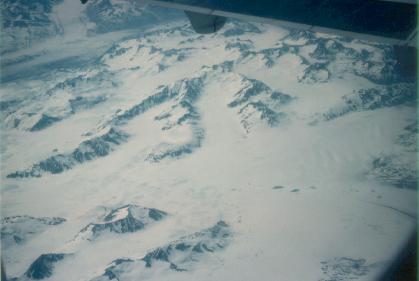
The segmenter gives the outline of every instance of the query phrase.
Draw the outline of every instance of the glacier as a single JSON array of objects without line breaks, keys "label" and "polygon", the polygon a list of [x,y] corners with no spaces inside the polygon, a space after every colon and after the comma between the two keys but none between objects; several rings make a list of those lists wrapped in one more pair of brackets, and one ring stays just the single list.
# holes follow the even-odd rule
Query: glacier
[{"label": "glacier", "polygon": [[17,280],[171,280],[374,280],[389,265],[417,224],[417,104],[416,82],[403,77],[398,69],[392,46],[383,44],[230,19],[218,33],[205,35],[195,34],[183,12],[142,4],[134,0],[95,0],[83,6],[72,0],[1,0],[2,18],[0,125],[2,259],[8,276]]}]

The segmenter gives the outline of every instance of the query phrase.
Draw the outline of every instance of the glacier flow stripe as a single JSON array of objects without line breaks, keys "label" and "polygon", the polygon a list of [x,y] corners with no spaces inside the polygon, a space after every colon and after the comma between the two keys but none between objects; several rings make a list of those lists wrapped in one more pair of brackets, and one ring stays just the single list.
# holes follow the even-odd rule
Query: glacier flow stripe
[{"label": "glacier flow stripe", "polygon": [[399,45],[416,45],[416,40],[408,40],[415,34],[417,5],[410,0],[390,1],[366,0],[302,0],[298,1],[290,0],[262,0],[258,1],[248,0],[171,0],[149,0],[148,3],[202,14],[213,15],[250,21],[262,22],[286,27],[340,35],[366,40]]}]

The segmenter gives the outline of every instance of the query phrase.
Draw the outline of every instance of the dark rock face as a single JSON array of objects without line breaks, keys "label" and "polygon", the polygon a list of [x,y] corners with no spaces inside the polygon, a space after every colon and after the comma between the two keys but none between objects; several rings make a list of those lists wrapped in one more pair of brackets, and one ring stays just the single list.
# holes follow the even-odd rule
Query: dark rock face
[{"label": "dark rock face", "polygon": [[[27,131],[34,132],[44,130],[61,121],[68,118],[81,111],[90,109],[107,100],[110,91],[118,85],[115,78],[115,73],[107,70],[99,65],[93,70],[89,69],[81,63],[81,68],[77,72],[65,75],[64,79],[55,80],[51,74],[35,74],[43,77],[38,80],[45,80],[41,89],[35,89],[31,90],[31,94],[24,98],[14,99],[0,103],[4,110],[0,110],[0,117],[7,128],[15,128]],[[62,100],[57,104],[52,104],[48,101],[55,98]],[[63,97],[63,92],[69,95],[69,98]]]},{"label": "dark rock face", "polygon": [[[146,98],[136,105],[127,110],[117,113],[107,124],[111,126],[120,126],[125,124],[134,118],[161,104],[169,101],[174,103],[170,110],[159,115],[155,119],[165,123],[163,130],[169,130],[177,126],[185,125],[189,125],[193,133],[193,137],[190,142],[181,145],[164,143],[159,145],[147,156],[146,160],[157,162],[169,157],[174,158],[190,153],[201,145],[204,135],[204,130],[199,126],[200,115],[194,105],[201,95],[206,74],[188,79],[181,79],[172,85],[162,86],[158,88],[156,93]],[[184,113],[174,120],[172,117],[174,112],[182,111]]]},{"label": "dark rock face", "polygon": [[336,258],[321,262],[321,269],[327,277],[320,281],[338,281],[355,280],[363,276],[367,275],[370,270],[374,265],[370,265],[366,264],[366,259],[354,259],[346,257],[339,257],[341,258]]},{"label": "dark rock face", "polygon": [[102,135],[82,142],[73,152],[66,154],[61,154],[55,155],[32,166],[32,168],[22,171],[17,171],[6,176],[9,178],[36,177],[42,176],[41,175],[46,172],[53,174],[61,173],[66,170],[73,168],[75,165],[101,157],[108,155],[112,151],[119,145],[126,142],[128,138],[127,134],[121,131],[111,128],[108,132]]},{"label": "dark rock face", "polygon": [[414,155],[383,155],[374,159],[371,164],[371,169],[368,174],[381,181],[387,183],[399,188],[417,189],[417,170],[416,163]]},{"label": "dark rock face", "polygon": [[299,78],[299,82],[310,83],[323,83],[328,81],[331,76],[331,74],[329,70],[328,69],[328,63],[312,63],[314,64],[310,64],[304,71],[304,74],[300,77]]},{"label": "dark rock face", "polygon": [[[31,168],[21,171],[14,172],[7,175],[8,178],[39,177],[45,172],[54,174],[61,173],[72,168],[78,164],[108,155],[117,146],[127,141],[129,136],[124,132],[115,128],[124,124],[154,107],[168,101],[173,101],[177,104],[171,108],[175,111],[181,108],[187,111],[174,122],[169,119],[164,129],[168,129],[177,125],[190,124],[194,133],[194,138],[188,143],[180,145],[173,145],[163,144],[157,147],[146,159],[155,162],[157,162],[168,157],[179,157],[184,154],[190,153],[196,148],[200,146],[204,133],[203,129],[198,126],[199,115],[194,105],[200,96],[205,75],[189,79],[183,79],[170,86],[161,86],[156,93],[146,98],[138,104],[123,112],[117,114],[106,124],[111,127],[108,132],[101,136],[95,137],[82,142],[73,152],[65,154],[57,154],[35,164]],[[170,114],[163,116],[160,120],[166,119]],[[77,99],[73,103],[77,104]]]},{"label": "dark rock face", "polygon": [[[91,280],[93,281],[126,280],[134,277],[141,279],[141,272],[149,271],[153,270],[155,263],[166,263],[168,270],[181,271],[193,270],[193,264],[199,262],[203,257],[222,250],[229,245],[232,237],[232,233],[229,226],[223,221],[219,221],[212,227],[181,238],[166,245],[155,249],[149,252],[141,259],[136,260],[128,259],[117,259],[105,270],[104,274]],[[140,275],[133,275],[133,272]]]},{"label": "dark rock face", "polygon": [[31,132],[39,131],[44,129],[61,120],[61,118],[51,116],[44,114],[42,114],[41,117],[37,123],[33,126],[30,129]]},{"label": "dark rock face", "polygon": [[[241,53],[241,60],[243,60],[253,58],[257,56],[260,56],[264,62],[265,66],[269,68],[273,67],[278,59],[282,56],[286,54],[297,54],[297,48],[289,46],[289,45],[283,43],[279,45],[281,46],[271,48],[263,49],[258,51],[254,51],[248,44],[248,48],[242,48],[240,49]],[[302,57],[299,58],[303,59]]]},{"label": "dark rock face", "polygon": [[131,264],[135,261],[131,259],[118,259],[114,261],[113,260],[112,265],[105,269],[105,272],[102,277],[106,278],[109,280],[118,280],[118,276],[124,272],[118,266],[122,264],[123,265]]},{"label": "dark rock face", "polygon": [[[260,117],[262,120],[266,120],[266,121],[269,126],[273,126],[279,123],[280,120],[285,117],[285,113],[277,112],[269,108],[267,105],[260,101],[256,102],[251,102],[247,103],[244,107],[240,109],[239,114],[245,114],[247,110],[251,111],[255,110],[261,113]],[[246,129],[250,127],[247,123],[248,122],[242,122],[244,126]]]},{"label": "dark rock face", "polygon": [[414,85],[401,83],[402,84],[396,84],[374,88],[364,89],[359,90],[343,97],[342,104],[332,109],[323,115],[327,121],[344,115],[348,113],[353,112],[380,109],[378,108],[391,107],[405,104],[408,105],[413,105],[417,99],[416,89],[415,89]]},{"label": "dark rock face", "polygon": [[146,160],[153,162],[158,162],[163,160],[167,158],[173,158],[175,159],[185,155],[193,153],[198,147],[200,147],[202,142],[204,138],[204,131],[198,129],[194,131],[194,138],[188,142],[180,145],[162,144],[153,149],[153,151],[147,156]]},{"label": "dark rock face", "polygon": [[1,25],[2,29],[2,39],[3,43],[1,47],[1,53],[12,51],[23,47],[27,47],[33,42],[37,42],[41,39],[62,33],[61,26],[55,22],[52,14],[52,10],[54,6],[62,2],[64,0],[17,0],[2,0],[0,3],[2,8],[1,11],[2,21]]},{"label": "dark rock face", "polygon": [[104,97],[99,96],[97,97],[89,98],[81,96],[69,100],[70,107],[73,114],[82,110],[90,109],[91,108],[100,103],[105,101],[107,99]]},{"label": "dark rock face", "polygon": [[7,112],[11,110],[22,101],[15,99],[11,99],[13,100],[1,101],[0,102],[0,110],[3,114],[3,112]]},{"label": "dark rock face", "polygon": [[[2,0],[1,2],[4,9],[2,9],[2,14],[3,18],[2,23],[4,28],[15,26],[24,26],[33,25],[40,26],[50,21],[48,16],[52,11],[53,6],[63,1],[61,0],[32,0],[34,1],[26,0],[14,1],[6,0]],[[36,16],[32,15],[35,10],[36,12]]]},{"label": "dark rock face", "polygon": [[[107,89],[112,88],[118,85],[118,84],[114,76],[115,73],[106,69],[102,68],[100,63],[95,70],[88,69],[87,66],[84,70],[84,73],[81,74],[77,73],[74,75],[67,78],[63,81],[57,83],[46,92],[47,95],[54,95],[58,91],[64,90],[69,91],[76,95],[86,94],[98,89]],[[82,96],[85,102],[93,101],[96,97]],[[79,99],[77,96],[75,99]]]},{"label": "dark rock face", "polygon": [[[196,101],[200,98],[206,74],[188,79],[181,79],[172,85],[159,87],[156,94],[148,97],[141,102],[130,109],[120,113],[111,120],[110,124],[120,125],[124,124],[135,117],[140,115],[152,108],[162,103],[170,101],[174,103],[170,110],[159,115],[155,119],[165,123],[163,130],[169,130],[177,126],[189,125],[193,133],[193,138],[188,142],[180,145],[163,143],[154,148],[152,152],[147,156],[146,160],[153,162],[158,162],[166,158],[177,158],[185,154],[192,153],[196,148],[200,147],[204,136],[204,130],[199,126],[200,115],[195,106]],[[184,113],[174,119],[174,113],[180,111]]]},{"label": "dark rock face", "polygon": [[238,36],[242,35],[246,33],[261,33],[261,30],[255,25],[251,23],[234,20],[229,21],[232,24],[227,25],[223,28],[226,30],[221,34],[226,37]]},{"label": "dark rock face", "polygon": [[[116,44],[107,50],[102,56],[100,61],[103,65],[107,65],[116,59],[123,59],[133,61],[137,61],[138,63],[134,65],[121,66],[121,68],[119,69],[140,70],[144,73],[156,73],[163,71],[168,68],[173,66],[178,62],[186,60],[196,48],[170,48],[168,49],[160,48],[137,41],[139,46],[133,46],[127,47]],[[141,52],[144,58],[144,61],[138,62],[138,53]],[[151,65],[141,63],[152,59],[155,63]]]},{"label": "dark rock face", "polygon": [[[184,79],[177,82],[173,85],[169,87],[165,87],[162,91],[167,91],[173,98],[175,104],[172,109],[159,116],[159,120],[165,123],[163,130],[169,130],[176,127],[185,125],[189,126],[192,133],[192,138],[184,144],[173,144],[163,143],[154,148],[152,152],[147,156],[147,160],[154,162],[158,162],[166,158],[178,158],[186,154],[190,154],[196,149],[200,147],[204,137],[204,130],[200,124],[200,114],[195,106],[195,104],[200,97],[201,96],[204,84],[205,74],[191,79]],[[180,116],[175,115],[178,112],[183,112]],[[171,116],[177,116],[174,118]]]},{"label": "dark rock face", "polygon": [[54,270],[55,264],[56,263],[64,259],[69,254],[61,254],[51,253],[49,254],[43,254],[36,259],[25,273],[25,276],[29,278],[38,280],[46,278],[52,276]]},{"label": "dark rock face", "polygon": [[280,111],[281,107],[287,104],[292,100],[291,96],[273,90],[261,81],[253,79],[243,78],[244,87],[234,95],[233,101],[228,104],[229,107],[234,108],[239,108],[238,113],[241,118],[241,122],[246,131],[249,132],[254,125],[255,121],[253,116],[259,116],[255,119],[263,120],[270,126],[274,126],[280,123],[280,121],[286,118],[286,114]]},{"label": "dark rock face", "polygon": [[120,125],[124,124],[128,121],[144,113],[154,107],[167,101],[172,97],[167,87],[163,87],[155,94],[146,98],[138,104],[127,110],[115,116],[115,118],[110,122],[113,124]]},{"label": "dark rock face", "polygon": [[82,142],[76,150],[72,154],[73,158],[80,163],[94,159],[98,157],[103,157],[107,155],[112,151],[114,146],[117,146],[127,141],[128,135],[121,131],[111,128],[107,133],[101,136]]},{"label": "dark rock face", "polygon": [[[232,72],[233,71],[234,63],[235,62],[231,60],[227,60],[220,64],[213,65],[209,68],[211,69],[215,71],[222,71],[220,72],[225,73]],[[207,66],[202,67],[204,68],[208,68]]]},{"label": "dark rock face", "polygon": [[408,149],[408,151],[416,152],[417,150],[417,141],[418,129],[418,125],[417,121],[415,121],[410,124],[404,128],[404,132],[398,137],[398,143],[402,145]]},{"label": "dark rock face", "polygon": [[161,220],[167,216],[167,213],[157,209],[141,207],[136,205],[126,205],[111,211],[108,215],[106,215],[102,222],[89,224],[81,230],[79,235],[84,237],[90,240],[100,236],[101,233],[107,231],[117,233],[122,233],[135,232],[143,229],[149,225]]},{"label": "dark rock face", "polygon": [[199,256],[209,252],[211,253],[224,249],[228,244],[232,234],[227,224],[223,221],[220,221],[212,227],[188,236],[184,237],[165,246],[156,249],[150,252],[142,259],[145,263],[145,266],[149,268],[152,267],[154,262],[158,261],[162,261],[170,264],[170,268],[179,271],[187,270],[186,268],[182,268],[182,264],[186,264],[199,259]]},{"label": "dark rock face", "polygon": [[[4,47],[2,44],[2,53],[9,51],[13,51],[17,48],[27,47],[43,39],[51,37],[55,35],[62,34],[65,29],[56,18],[53,12],[53,8],[57,5],[63,2],[63,0],[20,0],[16,1],[10,0],[1,0],[2,12],[2,31],[4,31]],[[153,6],[146,7],[137,1],[133,0],[118,2],[107,0],[99,0],[97,1],[89,1],[86,5],[86,9],[81,16],[85,22],[94,23],[94,27],[88,30],[90,34],[95,33],[104,33],[117,30],[133,28],[140,28],[145,29],[157,24],[185,19],[181,11]]]},{"label": "dark rock face", "polygon": [[382,90],[373,88],[369,89],[363,89],[359,91],[359,98],[363,106],[368,110],[372,110],[383,107],[387,107],[396,106],[401,104],[405,104],[412,103],[416,101],[416,92],[412,89],[411,85],[401,84],[397,84],[383,89]]},{"label": "dark rock face", "polygon": [[24,243],[31,238],[36,235],[41,233],[49,227],[58,225],[66,221],[64,218],[54,217],[45,217],[37,218],[29,216],[14,216],[12,217],[8,217],[2,218],[1,223],[1,237],[2,247],[7,248],[15,245],[19,245]]},{"label": "dark rock face", "polygon": [[[95,23],[95,27],[92,31],[99,33],[103,33],[116,30],[142,27],[145,28],[164,22],[169,22],[178,19],[182,19],[183,14],[179,11],[152,6],[150,6],[146,10],[140,2],[132,0],[120,2],[115,2],[108,0],[101,0],[99,1],[89,1],[87,4],[86,15],[89,19],[91,21]],[[162,16],[164,13],[165,17]]]},{"label": "dark rock face", "polygon": [[[318,82],[323,83],[329,81],[332,76],[341,78],[343,74],[348,73],[362,77],[376,84],[387,85],[394,83],[399,83],[405,80],[398,70],[395,58],[395,52],[392,47],[383,45],[376,47],[374,51],[371,50],[370,46],[362,45],[355,47],[345,44],[353,40],[346,38],[324,38],[308,31],[303,31],[291,30],[289,34],[278,41],[274,47],[260,50],[256,50],[250,45],[243,42],[230,42],[226,45],[226,49],[235,49],[241,52],[241,60],[256,57],[260,57],[268,68],[273,67],[281,56],[291,54],[297,56],[307,67],[299,77],[299,82],[304,83],[314,83]],[[306,47],[313,49],[309,54],[304,49]],[[229,36],[230,30],[225,31],[227,37]]]},{"label": "dark rock face", "polygon": [[386,84],[400,82],[400,76],[395,67],[396,65],[394,58],[394,50],[388,46],[380,46],[377,50],[382,54],[378,57],[375,57],[370,50],[362,48],[356,49],[345,45],[346,41],[353,41],[350,39],[346,40],[345,38],[335,39],[317,37],[316,35],[310,32],[297,32],[291,32],[286,39],[299,40],[304,40],[305,42],[303,46],[311,45],[315,46],[315,50],[308,55],[312,58],[316,60],[315,64],[318,63],[332,63],[336,60],[344,60],[348,61],[347,65],[341,70],[344,72],[349,72],[369,80],[374,83],[381,84]]},{"label": "dark rock face", "polygon": [[[338,53],[343,51],[346,49],[345,48],[341,43],[334,40],[327,40],[322,39],[318,40],[315,40],[317,44],[315,49],[310,55],[310,56],[319,60],[331,60],[335,58]],[[312,41],[315,38],[311,38]],[[347,49],[348,52],[351,49]]]},{"label": "dark rock face", "polygon": [[237,40],[230,42],[228,42],[225,46],[225,50],[232,50],[236,49],[241,52],[245,52],[249,50],[250,49],[252,49],[254,44],[253,43],[251,40],[243,40],[237,39]]}]

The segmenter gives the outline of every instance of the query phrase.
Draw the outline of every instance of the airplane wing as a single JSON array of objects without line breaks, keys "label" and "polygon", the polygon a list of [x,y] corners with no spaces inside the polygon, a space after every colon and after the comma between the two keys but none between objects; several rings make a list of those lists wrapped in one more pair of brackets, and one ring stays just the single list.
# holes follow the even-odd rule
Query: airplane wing
[{"label": "airplane wing", "polygon": [[[142,0],[145,2],[170,8],[184,10],[189,19],[194,30],[199,33],[211,33],[221,29],[227,18],[233,18],[248,21],[260,22],[298,29],[339,35],[354,38],[397,45],[416,46],[417,36],[417,5],[416,0],[257,0]],[[80,0],[84,4],[89,0]]]},{"label": "airplane wing", "polygon": [[150,3],[167,7],[179,9],[186,11],[193,27],[198,33],[208,33],[216,31],[221,28],[224,22],[223,18],[234,18],[242,20],[268,23],[298,29],[347,36],[354,38],[399,45],[405,45],[416,46],[417,22],[417,5],[416,0],[257,0],[149,0]]}]

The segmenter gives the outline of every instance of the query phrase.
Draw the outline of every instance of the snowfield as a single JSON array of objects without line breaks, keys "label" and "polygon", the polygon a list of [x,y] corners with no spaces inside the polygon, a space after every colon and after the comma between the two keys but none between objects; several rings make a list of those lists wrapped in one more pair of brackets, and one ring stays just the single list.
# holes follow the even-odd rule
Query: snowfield
[{"label": "snowfield", "polygon": [[[258,24],[230,20],[218,33],[207,35],[195,34],[182,12],[136,5],[135,1],[97,0],[86,6],[75,5],[73,0],[55,1],[37,0],[36,14],[29,8],[19,11],[13,1],[2,0],[3,28],[9,44],[2,48],[1,112],[1,252],[7,275],[20,280],[44,279],[61,281],[156,280],[284,280],[291,281],[374,280],[393,260],[417,224],[417,165],[416,161],[417,105],[416,84],[398,75],[391,46]],[[22,13],[34,22],[16,20],[15,13]],[[40,31],[55,30],[47,35]]]}]

